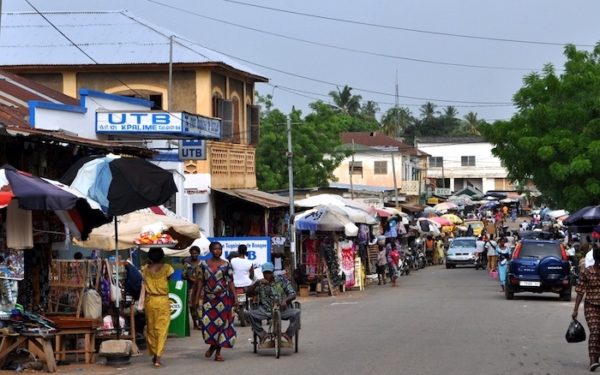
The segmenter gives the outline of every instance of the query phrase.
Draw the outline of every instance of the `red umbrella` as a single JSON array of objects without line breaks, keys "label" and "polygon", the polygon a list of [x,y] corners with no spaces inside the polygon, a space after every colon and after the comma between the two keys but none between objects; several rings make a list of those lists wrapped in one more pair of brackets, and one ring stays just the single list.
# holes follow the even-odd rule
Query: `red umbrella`
[{"label": "red umbrella", "polygon": [[443,217],[430,217],[429,220],[433,221],[441,225],[442,226],[453,226],[454,224],[449,220]]}]

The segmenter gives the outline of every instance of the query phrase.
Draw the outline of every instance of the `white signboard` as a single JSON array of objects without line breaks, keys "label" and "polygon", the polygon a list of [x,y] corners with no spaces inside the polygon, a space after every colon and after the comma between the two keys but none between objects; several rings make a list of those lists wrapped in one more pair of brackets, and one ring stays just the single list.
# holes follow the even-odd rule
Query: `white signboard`
[{"label": "white signboard", "polygon": [[[211,242],[216,241],[220,242],[223,247],[222,259],[226,259],[230,252],[237,251],[239,245],[243,244],[247,246],[248,250],[247,258],[257,265],[261,265],[271,261],[271,237],[211,237],[213,238],[208,238]],[[210,257],[212,255],[208,254],[206,258]]]},{"label": "white signboard", "polygon": [[221,132],[221,121],[217,119],[181,112],[139,111],[141,112],[96,112],[96,133],[111,134],[180,134],[184,136],[191,136],[216,139],[220,138]]},{"label": "white signboard", "polygon": [[437,195],[445,196],[449,196],[452,195],[452,192],[450,188],[435,188],[434,194]]}]

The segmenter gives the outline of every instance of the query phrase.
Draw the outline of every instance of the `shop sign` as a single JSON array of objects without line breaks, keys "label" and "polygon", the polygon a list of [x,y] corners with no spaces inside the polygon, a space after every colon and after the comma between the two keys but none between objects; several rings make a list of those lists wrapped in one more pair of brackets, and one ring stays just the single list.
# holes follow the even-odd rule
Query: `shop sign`
[{"label": "shop sign", "polygon": [[179,152],[179,156],[180,160],[206,160],[206,142],[203,140],[182,140],[180,145]]},{"label": "shop sign", "polygon": [[169,293],[168,297],[169,297],[170,302],[171,316],[171,320],[174,320],[178,318],[181,314],[184,309],[184,305],[183,302],[179,296],[173,293]]},{"label": "shop sign", "polygon": [[[208,239],[212,242],[215,241],[221,242],[223,249],[222,258],[226,259],[229,253],[236,251],[237,253],[238,246],[243,244],[247,246],[248,250],[247,258],[255,264],[260,265],[271,261],[271,237],[213,237]],[[209,254],[201,258],[207,259],[211,256]]]},{"label": "shop sign", "polygon": [[221,120],[217,119],[184,112],[140,111],[131,112],[120,111],[116,112],[96,112],[96,133],[100,134],[159,135],[163,134],[202,138],[217,139],[221,138]]},{"label": "shop sign", "polygon": [[448,196],[452,195],[452,192],[450,188],[435,188],[434,193],[436,195],[444,196]]}]

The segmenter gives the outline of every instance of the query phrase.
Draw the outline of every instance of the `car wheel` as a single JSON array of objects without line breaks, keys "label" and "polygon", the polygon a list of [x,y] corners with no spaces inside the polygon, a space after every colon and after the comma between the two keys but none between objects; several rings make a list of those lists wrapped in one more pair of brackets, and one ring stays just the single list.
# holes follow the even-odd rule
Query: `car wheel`
[{"label": "car wheel", "polygon": [[508,283],[507,281],[505,284],[504,290],[505,292],[505,298],[508,300],[513,300],[514,298],[514,292]]},{"label": "car wheel", "polygon": [[571,297],[572,291],[571,293],[571,288],[570,286],[567,290],[563,291],[560,295],[560,300],[565,301],[571,301]]}]

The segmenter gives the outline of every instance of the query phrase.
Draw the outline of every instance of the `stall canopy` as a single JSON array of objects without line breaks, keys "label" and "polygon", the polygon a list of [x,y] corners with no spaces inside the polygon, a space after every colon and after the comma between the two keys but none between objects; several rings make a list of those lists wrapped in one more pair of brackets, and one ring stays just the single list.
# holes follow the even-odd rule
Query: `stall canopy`
[{"label": "stall canopy", "polygon": [[313,209],[306,211],[295,216],[294,224],[297,230],[324,231],[344,231],[346,235],[350,236],[358,232],[358,228],[356,226],[341,207],[333,205],[322,205]]},{"label": "stall canopy", "polygon": [[210,190],[220,193],[261,206],[265,208],[276,208],[289,206],[289,198],[253,189],[231,189],[229,190],[212,188]]},{"label": "stall canopy", "polygon": [[[303,199],[295,202],[298,206],[303,207],[334,206],[342,210],[349,219],[354,223],[358,223],[372,225],[377,223],[377,219],[375,217],[378,213],[376,209],[362,203],[347,199],[337,195],[331,194],[322,194]],[[383,212],[387,214],[386,210],[381,212]]]}]

